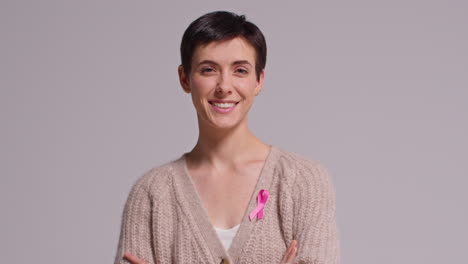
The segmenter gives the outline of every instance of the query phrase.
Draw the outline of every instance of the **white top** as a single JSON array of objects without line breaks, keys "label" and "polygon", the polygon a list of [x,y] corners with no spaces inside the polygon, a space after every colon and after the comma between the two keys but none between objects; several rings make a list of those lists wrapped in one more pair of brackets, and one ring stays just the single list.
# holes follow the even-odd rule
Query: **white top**
[{"label": "white top", "polygon": [[230,229],[223,229],[215,227],[214,227],[222,243],[226,250],[228,250],[237,231],[240,225],[239,223],[238,225],[237,225]]}]

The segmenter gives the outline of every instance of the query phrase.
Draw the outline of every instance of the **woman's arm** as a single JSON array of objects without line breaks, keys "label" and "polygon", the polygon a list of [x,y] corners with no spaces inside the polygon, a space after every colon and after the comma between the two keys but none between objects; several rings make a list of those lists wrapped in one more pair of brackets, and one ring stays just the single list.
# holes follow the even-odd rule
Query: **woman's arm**
[{"label": "woman's arm", "polygon": [[124,253],[129,253],[139,258],[148,264],[155,264],[154,256],[151,225],[151,213],[153,205],[146,185],[146,177],[141,177],[133,186],[129,194],[125,204],[122,217],[121,228],[117,251],[114,264],[127,264],[131,263],[128,259],[124,257]]},{"label": "woman's arm", "polygon": [[327,170],[317,162],[310,162],[307,167],[298,174],[295,181],[293,197],[295,206],[294,212],[295,220],[294,234],[298,242],[298,254],[296,260],[299,264],[340,264],[340,247],[339,236],[336,217],[336,196],[334,186],[331,178]]}]

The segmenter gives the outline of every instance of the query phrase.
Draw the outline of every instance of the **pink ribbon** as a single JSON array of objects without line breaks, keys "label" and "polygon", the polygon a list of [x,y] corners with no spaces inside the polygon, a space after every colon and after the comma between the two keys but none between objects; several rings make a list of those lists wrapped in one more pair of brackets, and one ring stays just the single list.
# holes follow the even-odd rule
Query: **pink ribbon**
[{"label": "pink ribbon", "polygon": [[261,189],[257,197],[257,207],[253,210],[252,211],[249,216],[251,221],[255,216],[256,215],[257,215],[257,219],[262,219],[263,217],[263,210],[268,198],[269,194],[267,190],[263,189]]}]

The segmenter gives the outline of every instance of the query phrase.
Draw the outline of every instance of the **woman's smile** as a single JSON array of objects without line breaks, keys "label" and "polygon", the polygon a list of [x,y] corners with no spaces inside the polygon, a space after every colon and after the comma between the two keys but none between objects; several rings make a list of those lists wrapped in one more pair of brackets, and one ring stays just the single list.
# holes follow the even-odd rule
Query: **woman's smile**
[{"label": "woman's smile", "polygon": [[224,114],[232,112],[236,107],[239,102],[235,103],[222,103],[210,101],[209,102],[211,106],[216,112]]}]

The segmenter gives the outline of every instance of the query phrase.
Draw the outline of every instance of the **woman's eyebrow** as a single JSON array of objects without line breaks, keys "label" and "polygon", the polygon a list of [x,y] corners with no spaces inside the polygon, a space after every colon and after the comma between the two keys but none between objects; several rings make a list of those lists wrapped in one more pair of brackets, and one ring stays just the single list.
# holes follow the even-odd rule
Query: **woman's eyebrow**
[{"label": "woman's eyebrow", "polygon": [[[247,64],[251,66],[252,67],[251,63],[247,60],[237,60],[232,63],[232,65]],[[197,66],[204,64],[209,64],[216,65],[218,66],[219,64],[211,60],[202,60],[204,61],[199,62]]]},{"label": "woman's eyebrow", "polygon": [[200,62],[199,62],[197,66],[204,64],[208,64],[219,65],[215,62],[210,60],[204,60]]},{"label": "woman's eyebrow", "polygon": [[235,65],[242,64],[247,64],[251,66],[252,66],[249,61],[245,60],[238,60],[236,61],[235,61],[231,64]]}]

